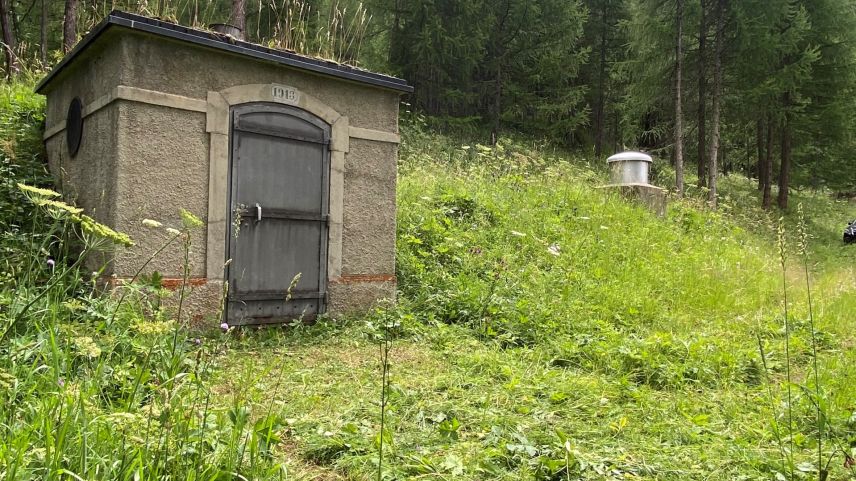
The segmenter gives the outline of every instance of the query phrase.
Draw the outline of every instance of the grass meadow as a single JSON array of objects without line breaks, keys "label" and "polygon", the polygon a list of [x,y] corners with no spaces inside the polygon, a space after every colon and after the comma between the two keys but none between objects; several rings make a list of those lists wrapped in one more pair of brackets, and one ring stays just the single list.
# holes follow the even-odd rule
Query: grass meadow
[{"label": "grass meadow", "polygon": [[[403,125],[399,170],[397,253],[398,300],[362,317],[323,319],[311,326],[236,330],[193,330],[174,321],[186,292],[162,289],[157,274],[143,271],[135,282],[105,295],[84,256],[133,241],[99,224],[49,192],[17,185],[49,186],[40,145],[43,103],[26,85],[4,86],[0,97],[2,174],[0,187],[0,478],[7,480],[284,480],[288,479],[583,480],[856,480],[856,247],[841,245],[841,230],[856,213],[856,204],[815,191],[793,192],[791,212],[761,211],[754,182],[736,175],[723,178],[719,211],[706,209],[702,190],[692,188],[686,199],[671,198],[667,216],[660,217],[604,188],[605,164],[531,139],[503,138],[495,148],[479,145],[462,134],[444,134],[422,117],[409,115]],[[192,251],[189,232],[200,226],[189,214],[182,225],[160,226],[165,241]],[[656,181],[667,186],[669,167],[657,167]]]}]

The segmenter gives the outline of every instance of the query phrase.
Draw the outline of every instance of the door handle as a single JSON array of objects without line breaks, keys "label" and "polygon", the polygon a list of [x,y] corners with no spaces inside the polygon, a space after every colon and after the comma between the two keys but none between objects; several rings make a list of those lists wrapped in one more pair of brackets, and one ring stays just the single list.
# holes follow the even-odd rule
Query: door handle
[{"label": "door handle", "polygon": [[259,203],[256,203],[255,205],[257,213],[257,220],[259,223],[262,219],[262,208]]}]

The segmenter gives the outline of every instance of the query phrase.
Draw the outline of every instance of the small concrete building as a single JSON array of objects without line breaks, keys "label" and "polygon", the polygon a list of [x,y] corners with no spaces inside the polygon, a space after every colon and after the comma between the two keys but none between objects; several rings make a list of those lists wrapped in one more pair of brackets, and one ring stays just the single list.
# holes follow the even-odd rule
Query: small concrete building
[{"label": "small concrete building", "polygon": [[[230,324],[266,323],[367,309],[380,299],[395,297],[395,227],[399,97],[412,89],[402,80],[335,63],[262,47],[225,36],[121,12],[113,12],[77,45],[36,88],[47,97],[45,142],[50,166],[63,193],[99,221],[131,236],[137,246],[107,254],[106,276],[118,281],[130,279],[169,237],[165,230],[144,226],[143,219],[159,220],[166,226],[180,227],[179,209],[187,209],[206,223],[192,235],[188,305],[194,321],[220,322],[222,313]],[[160,272],[167,287],[182,284],[183,254],[178,241],[152,260],[143,272]]]}]

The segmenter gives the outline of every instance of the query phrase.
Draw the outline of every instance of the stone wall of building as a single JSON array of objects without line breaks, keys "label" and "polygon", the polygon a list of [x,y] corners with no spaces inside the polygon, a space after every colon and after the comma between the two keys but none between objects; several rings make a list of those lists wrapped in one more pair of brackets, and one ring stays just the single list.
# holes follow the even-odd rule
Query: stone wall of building
[{"label": "stone wall of building", "polygon": [[[209,202],[212,186],[224,184],[212,171],[212,158],[229,151],[225,138],[213,143],[211,94],[242,86],[273,84],[293,87],[344,121],[346,136],[333,139],[334,147],[344,158],[341,186],[331,186],[331,195],[342,198],[340,255],[342,270],[329,278],[329,310],[332,314],[366,310],[378,300],[395,296],[395,251],[396,177],[399,92],[305,72],[286,66],[130,30],[113,29],[105,33],[45,88],[48,104],[46,144],[51,166],[64,191],[97,219],[131,236],[137,245],[105,259],[111,261],[109,274],[128,279],[170,238],[164,229],[145,228],[142,219],[152,219],[173,227],[181,227],[178,209],[185,209],[207,222],[213,206]],[[216,318],[223,292],[223,264],[216,239],[207,239],[211,229],[201,228],[194,231],[190,256],[191,294],[187,316],[198,321],[207,315]],[[80,151],[74,159],[68,159],[63,123],[68,103],[77,95],[84,103],[84,133]],[[183,252],[178,241],[149,262],[144,272],[159,271],[172,285],[182,276]],[[228,205],[215,216],[222,219]]]}]

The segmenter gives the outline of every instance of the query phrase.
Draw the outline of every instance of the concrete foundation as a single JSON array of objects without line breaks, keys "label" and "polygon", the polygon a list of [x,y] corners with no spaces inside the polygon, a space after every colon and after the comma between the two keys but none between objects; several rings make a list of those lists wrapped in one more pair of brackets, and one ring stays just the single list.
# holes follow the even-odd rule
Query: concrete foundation
[{"label": "concrete foundation", "polygon": [[642,204],[657,215],[662,217],[666,214],[667,204],[667,198],[665,189],[647,184],[611,184],[601,188],[616,192],[624,198]]}]

